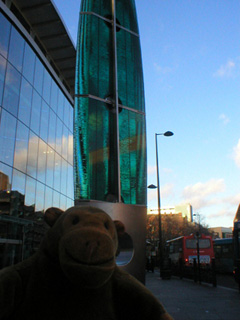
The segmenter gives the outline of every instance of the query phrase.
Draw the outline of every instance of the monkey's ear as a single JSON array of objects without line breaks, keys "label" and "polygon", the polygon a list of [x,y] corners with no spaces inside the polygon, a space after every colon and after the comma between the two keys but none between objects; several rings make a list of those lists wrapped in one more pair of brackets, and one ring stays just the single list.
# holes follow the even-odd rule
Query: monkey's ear
[{"label": "monkey's ear", "polygon": [[45,211],[44,218],[45,222],[51,227],[53,226],[58,219],[62,214],[64,211],[58,208],[52,207],[50,208],[49,208]]}]

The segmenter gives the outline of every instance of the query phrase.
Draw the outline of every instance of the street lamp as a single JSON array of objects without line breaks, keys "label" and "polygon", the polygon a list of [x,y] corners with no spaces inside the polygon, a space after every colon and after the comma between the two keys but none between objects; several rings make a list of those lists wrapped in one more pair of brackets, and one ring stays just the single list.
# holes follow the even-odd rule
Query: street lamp
[{"label": "street lamp", "polygon": [[157,188],[158,192],[158,208],[159,226],[159,250],[160,268],[160,278],[161,276],[161,272],[163,259],[162,240],[162,229],[161,214],[161,210],[160,191],[159,172],[158,155],[158,151],[157,136],[162,135],[166,136],[167,137],[173,136],[173,132],[169,131],[164,132],[166,133],[155,133],[155,137],[156,153],[156,159],[157,177],[157,186],[152,185],[148,186],[148,188],[153,189]]}]

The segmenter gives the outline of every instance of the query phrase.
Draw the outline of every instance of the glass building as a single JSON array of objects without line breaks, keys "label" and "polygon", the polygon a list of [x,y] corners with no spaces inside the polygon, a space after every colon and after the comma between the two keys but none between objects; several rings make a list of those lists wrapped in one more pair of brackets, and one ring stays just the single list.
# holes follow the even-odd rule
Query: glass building
[{"label": "glass building", "polygon": [[[76,199],[85,200],[96,200],[114,202],[122,202],[135,205],[146,205],[146,144],[145,111],[143,79],[141,53],[138,27],[134,0],[102,1],[83,0],[81,4],[77,51],[75,121],[75,193]],[[113,23],[116,24],[114,33]]]},{"label": "glass building", "polygon": [[23,251],[23,237],[29,227],[40,220],[45,209],[54,206],[64,209],[74,205],[73,172],[73,101],[76,50],[63,24],[55,7],[51,1],[0,1],[0,260],[7,248],[9,254],[0,263],[0,267],[20,260],[19,252],[22,258],[26,255]]}]

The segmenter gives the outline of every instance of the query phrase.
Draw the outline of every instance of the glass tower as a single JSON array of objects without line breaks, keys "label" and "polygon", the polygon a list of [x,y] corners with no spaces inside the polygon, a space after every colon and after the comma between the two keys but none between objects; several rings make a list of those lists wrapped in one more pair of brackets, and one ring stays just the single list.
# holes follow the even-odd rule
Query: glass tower
[{"label": "glass tower", "polygon": [[144,91],[140,43],[135,4],[135,0],[82,0],[81,5],[78,35],[76,73],[75,100],[74,157],[75,175],[75,199],[82,200],[94,200],[112,202],[122,202],[135,205],[146,205],[146,137]]}]

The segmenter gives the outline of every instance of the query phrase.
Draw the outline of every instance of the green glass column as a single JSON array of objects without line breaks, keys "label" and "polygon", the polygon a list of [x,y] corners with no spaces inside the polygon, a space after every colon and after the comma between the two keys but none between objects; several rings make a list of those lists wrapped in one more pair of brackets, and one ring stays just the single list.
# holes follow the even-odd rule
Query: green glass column
[{"label": "green glass column", "polygon": [[146,205],[146,137],[144,91],[140,44],[135,4],[134,0],[82,0],[81,4],[78,34],[75,97],[74,160],[75,164],[75,199],[84,200],[93,200],[113,202],[123,202],[127,204],[133,204]]}]

